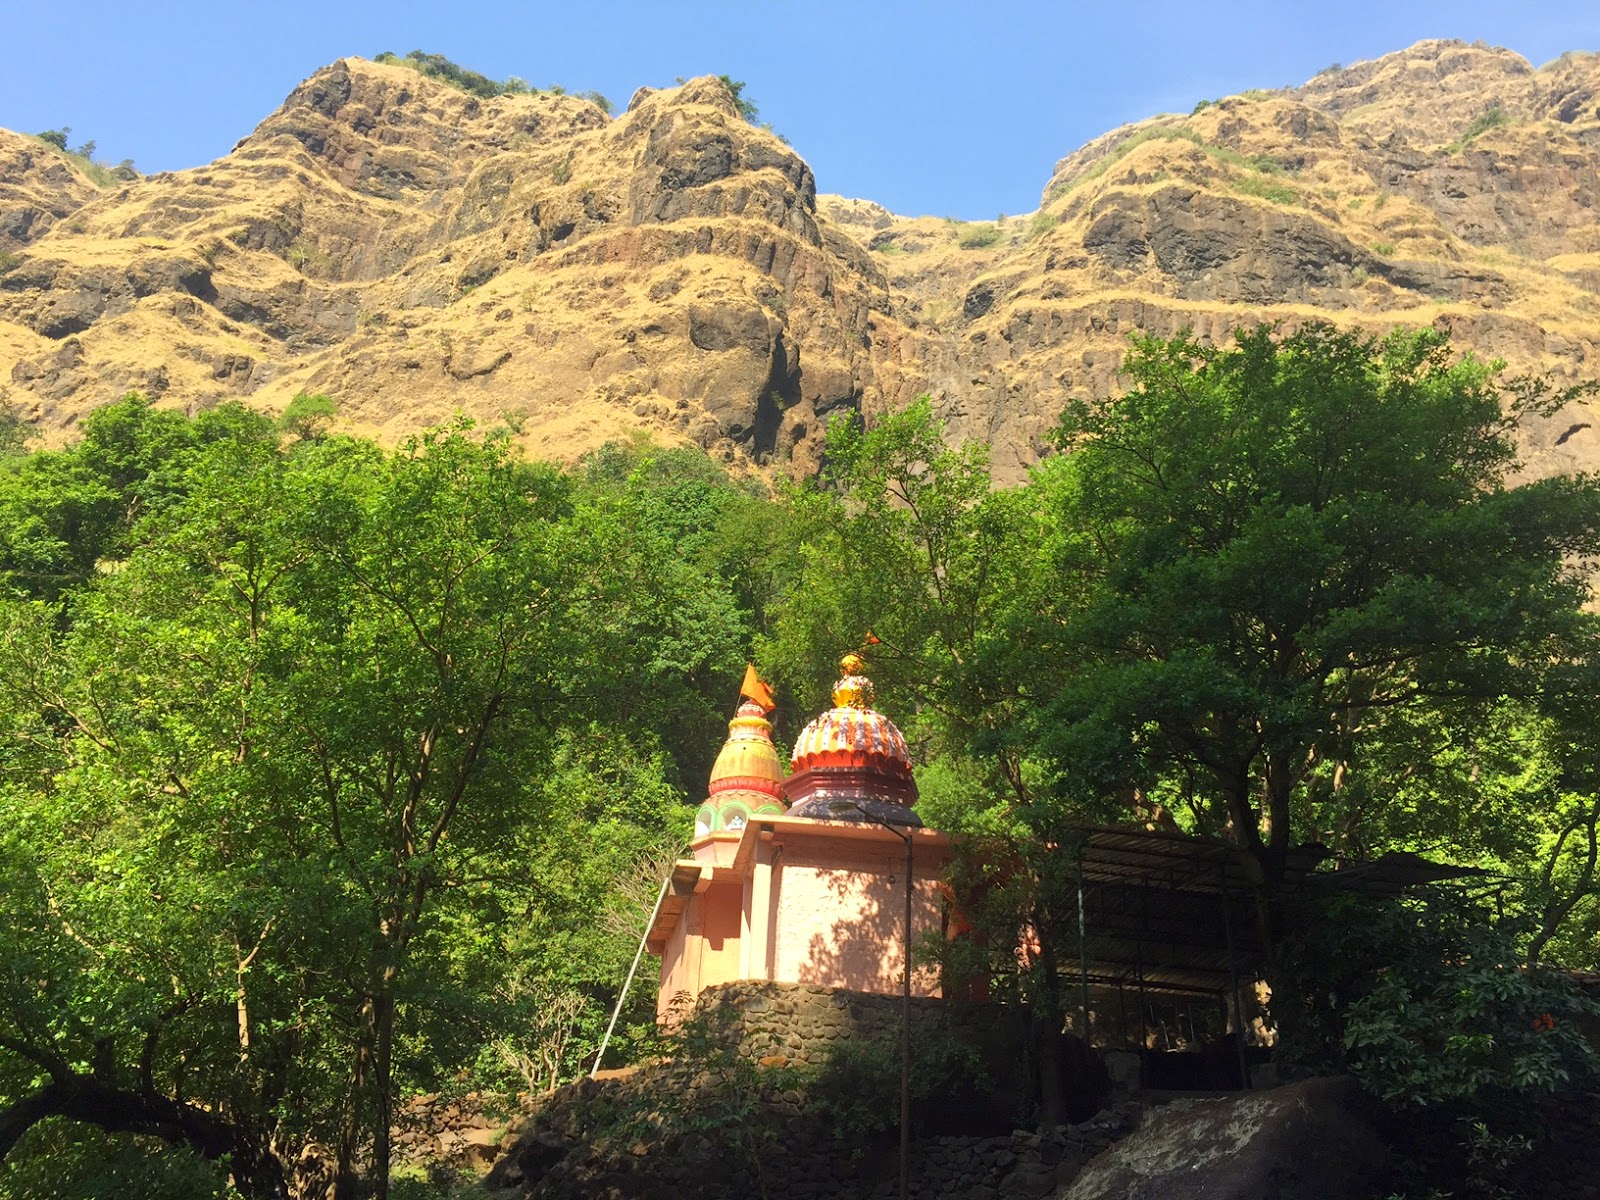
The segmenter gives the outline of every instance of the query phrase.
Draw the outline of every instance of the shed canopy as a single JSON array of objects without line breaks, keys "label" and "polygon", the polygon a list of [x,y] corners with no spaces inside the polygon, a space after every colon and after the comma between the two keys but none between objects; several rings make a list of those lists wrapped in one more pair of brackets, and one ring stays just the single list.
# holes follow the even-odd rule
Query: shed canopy
[{"label": "shed canopy", "polygon": [[[1217,994],[1230,990],[1234,976],[1250,977],[1264,959],[1252,889],[1239,848],[1220,840],[1159,831],[1101,826],[1080,827],[1075,845],[1064,850],[1075,855],[1083,882],[1084,948],[1082,970],[1089,983],[1169,992]],[[1410,853],[1391,853],[1371,861],[1343,863],[1325,870],[1328,851],[1322,846],[1304,846],[1289,851],[1285,882],[1288,890],[1306,895],[1353,894],[1392,898],[1415,886],[1488,874],[1482,870],[1438,864]]]}]

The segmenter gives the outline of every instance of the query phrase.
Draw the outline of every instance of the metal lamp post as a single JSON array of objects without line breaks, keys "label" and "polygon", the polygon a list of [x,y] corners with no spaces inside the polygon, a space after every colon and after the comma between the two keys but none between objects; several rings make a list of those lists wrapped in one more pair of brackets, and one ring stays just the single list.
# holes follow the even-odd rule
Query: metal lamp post
[{"label": "metal lamp post", "polygon": [[913,932],[914,844],[911,829],[894,825],[875,817],[855,802],[841,801],[828,806],[835,813],[853,811],[863,818],[892,832],[904,842],[906,852],[905,867],[904,920],[900,1035],[901,1049],[899,1176],[899,1193],[902,1200],[909,1200],[910,1194],[911,1062],[911,956]]}]

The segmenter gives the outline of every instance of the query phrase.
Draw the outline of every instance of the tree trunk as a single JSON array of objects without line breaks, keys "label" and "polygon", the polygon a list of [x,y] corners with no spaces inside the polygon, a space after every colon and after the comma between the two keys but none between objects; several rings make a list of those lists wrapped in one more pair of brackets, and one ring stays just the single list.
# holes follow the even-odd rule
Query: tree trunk
[{"label": "tree trunk", "polygon": [[388,1200],[391,1151],[391,1130],[393,1113],[392,1058],[395,1002],[393,989],[397,970],[392,965],[384,970],[384,989],[374,1003],[375,1052],[374,1057],[375,1108],[372,1169],[375,1200]]},{"label": "tree trunk", "polygon": [[42,1120],[58,1118],[90,1124],[112,1133],[123,1132],[158,1137],[172,1145],[186,1145],[210,1161],[227,1159],[236,1189],[251,1200],[280,1200],[288,1194],[282,1166],[271,1152],[260,1147],[246,1131],[205,1110],[177,1102],[165,1096],[110,1086],[91,1076],[74,1074],[54,1081],[0,1111],[0,1162],[6,1157],[26,1132]]},{"label": "tree trunk", "polygon": [[333,1200],[355,1200],[358,1188],[355,1166],[366,1107],[366,1095],[372,1070],[374,1021],[374,1001],[369,996],[361,1005],[357,1035],[354,1049],[345,1118],[337,1151]]},{"label": "tree trunk", "polygon": [[1064,1087],[1065,1053],[1064,1017],[1053,934],[1041,923],[1035,928],[1040,947],[1036,970],[1038,984],[1032,997],[1034,1040],[1038,1052],[1040,1128],[1053,1129],[1066,1122],[1067,1100]]}]

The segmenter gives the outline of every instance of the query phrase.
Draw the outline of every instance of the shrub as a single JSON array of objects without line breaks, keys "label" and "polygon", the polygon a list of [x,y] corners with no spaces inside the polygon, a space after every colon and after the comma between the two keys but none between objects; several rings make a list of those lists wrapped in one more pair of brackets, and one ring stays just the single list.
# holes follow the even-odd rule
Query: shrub
[{"label": "shrub", "polygon": [[1509,123],[1510,119],[1501,106],[1493,105],[1475,118],[1462,135],[1446,147],[1447,151],[1451,153],[1459,152],[1470,142],[1489,130]]},{"label": "shrub", "polygon": [[1298,202],[1299,194],[1294,188],[1275,182],[1261,174],[1248,174],[1234,180],[1233,185],[1236,190],[1244,194],[1264,199],[1277,204],[1293,204]]},{"label": "shrub", "polygon": [[298,239],[290,245],[285,253],[285,259],[291,267],[304,272],[315,269],[327,263],[327,255],[314,245],[302,239]]},{"label": "shrub", "polygon": [[1374,253],[1384,257],[1388,257],[1394,254],[1395,248],[1394,244],[1386,242],[1374,242],[1371,247]]},{"label": "shrub", "polygon": [[994,246],[1002,240],[1003,232],[997,224],[991,223],[960,224],[957,241],[962,249],[980,249]]},{"label": "shrub", "polygon": [[71,130],[71,126],[64,126],[59,129],[42,131],[34,136],[39,140],[64,152],[67,151],[67,140]]},{"label": "shrub", "polygon": [[[893,1033],[874,1039],[858,1037],[838,1042],[812,1083],[810,1097],[832,1122],[834,1135],[844,1140],[898,1127],[902,1059],[898,1035]],[[944,1030],[923,1034],[912,1040],[911,1099],[918,1108],[931,1100],[961,1097],[979,1098],[994,1092],[995,1083],[979,1049],[972,1043]]]},{"label": "shrub", "polygon": [[730,91],[739,115],[750,124],[758,124],[759,109],[755,102],[743,95],[746,82],[733,80],[728,74],[723,74],[718,77]]},{"label": "shrub", "polygon": [[1305,999],[1296,1010],[1282,1005],[1283,1060],[1316,1070],[1348,1069],[1371,1091],[1389,1101],[1418,1107],[1472,1099],[1493,1094],[1550,1091],[1571,1080],[1600,1075],[1600,1053],[1584,1038],[1577,1021],[1600,1014],[1600,1005],[1584,996],[1563,972],[1523,968],[1514,927],[1489,921],[1488,914],[1456,894],[1439,890],[1413,901],[1381,901],[1345,896],[1327,903],[1298,923],[1302,933],[1288,941],[1281,957],[1289,993]]},{"label": "shrub", "polygon": [[1040,211],[1033,216],[1030,222],[1025,236],[1027,241],[1031,242],[1046,234],[1058,224],[1060,219],[1057,215],[1044,211]]},{"label": "shrub", "polygon": [[310,394],[302,392],[293,398],[275,423],[278,429],[300,440],[318,440],[325,435],[327,427],[336,415],[338,407],[337,402],[325,394]]},{"label": "shrub", "polygon": [[406,66],[423,74],[486,100],[502,94],[505,86],[480,73],[464,68],[442,55],[427,53],[418,49],[410,52],[402,59],[387,50],[374,57],[377,62]]}]

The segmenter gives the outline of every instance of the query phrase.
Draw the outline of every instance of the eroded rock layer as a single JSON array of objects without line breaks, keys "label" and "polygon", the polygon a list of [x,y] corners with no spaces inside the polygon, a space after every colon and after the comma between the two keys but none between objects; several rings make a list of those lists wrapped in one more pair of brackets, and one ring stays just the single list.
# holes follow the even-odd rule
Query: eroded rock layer
[{"label": "eroded rock layer", "polygon": [[[1572,381],[1600,376],[1600,57],[1571,55],[1537,70],[1507,50],[1431,41],[1381,59],[1323,73],[1300,88],[1245,94],[1113,131],[1059,161],[1035,213],[980,225],[894,215],[869,202],[818,195],[810,168],[777,138],[742,121],[726,88],[714,78],[639,94],[614,121],[586,100],[561,96],[470,97],[401,67],[344,59],[311,77],[231,153],[209,166],[100,188],[36,140],[0,132],[0,382],[50,441],[64,439],[88,409],[135,389],[193,409],[232,396],[275,411],[303,390],[333,394],[349,427],[391,440],[459,413],[517,428],[535,453],[569,458],[632,430],[704,446],[735,462],[803,473],[816,469],[827,416],[851,409],[870,415],[929,391],[956,435],[990,441],[999,477],[1016,480],[1041,451],[1067,397],[1114,394],[1128,334],[1191,330],[1210,340],[1264,318],[1292,326],[1318,317],[1369,329],[1446,325],[1475,352]],[[1542,474],[1600,464],[1596,412],[1580,406],[1524,432],[1529,470]]]}]

